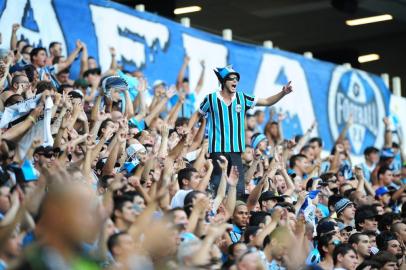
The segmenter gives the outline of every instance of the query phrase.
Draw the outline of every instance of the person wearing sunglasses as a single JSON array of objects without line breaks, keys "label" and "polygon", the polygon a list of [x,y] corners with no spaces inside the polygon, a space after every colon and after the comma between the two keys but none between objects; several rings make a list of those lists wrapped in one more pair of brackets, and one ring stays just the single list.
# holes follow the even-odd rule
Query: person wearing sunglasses
[{"label": "person wearing sunglasses", "polygon": [[245,151],[245,117],[248,110],[252,109],[256,106],[272,106],[293,90],[290,82],[284,86],[280,92],[267,98],[258,98],[250,94],[237,90],[241,76],[231,65],[221,68],[216,68],[214,71],[221,86],[221,90],[210,93],[205,97],[198,110],[191,118],[187,129],[191,130],[197,121],[202,116],[208,117],[208,126],[209,152],[215,166],[212,178],[212,183],[216,190],[220,182],[222,171],[216,162],[222,154],[229,160],[229,169],[232,166],[237,166],[239,173],[239,181],[237,187],[237,197],[241,198],[245,193],[243,165],[242,164],[241,153]]}]

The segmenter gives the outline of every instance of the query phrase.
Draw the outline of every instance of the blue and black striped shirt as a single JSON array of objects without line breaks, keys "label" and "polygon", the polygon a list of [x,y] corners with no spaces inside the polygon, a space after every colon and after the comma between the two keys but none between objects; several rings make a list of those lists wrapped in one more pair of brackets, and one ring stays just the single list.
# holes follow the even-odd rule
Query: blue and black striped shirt
[{"label": "blue and black striped shirt", "polygon": [[207,123],[208,127],[209,151],[210,153],[219,152],[245,152],[245,115],[247,111],[255,106],[255,97],[241,92],[237,92],[230,105],[226,104],[221,95],[220,92],[215,92],[206,96],[200,106],[199,110],[201,114],[206,115],[208,119]]}]

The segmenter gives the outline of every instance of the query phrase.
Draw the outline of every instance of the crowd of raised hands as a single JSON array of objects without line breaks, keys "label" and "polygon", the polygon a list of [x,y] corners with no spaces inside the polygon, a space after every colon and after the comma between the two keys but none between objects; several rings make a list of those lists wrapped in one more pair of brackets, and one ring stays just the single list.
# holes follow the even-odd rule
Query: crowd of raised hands
[{"label": "crowd of raised hands", "polygon": [[[189,120],[196,111],[198,93],[203,89],[204,62],[199,80],[192,90],[185,75],[190,59],[187,55],[173,84],[161,81],[149,82],[140,70],[128,71],[121,65],[114,48],[105,57],[111,59],[110,69],[102,70],[83,42],[77,40],[75,49],[65,56],[60,43],[54,42],[47,48],[33,47],[24,40],[17,40],[19,25],[13,24],[10,45],[1,44],[0,57],[0,269],[308,269],[405,269],[406,224],[405,203],[406,156],[402,149],[402,137],[387,118],[383,119],[385,143],[379,149],[372,145],[365,150],[362,162],[351,155],[351,143],[346,136],[352,124],[351,115],[330,153],[323,150],[323,138],[312,137],[317,128],[316,122],[304,133],[291,138],[283,137],[283,113],[251,111],[246,114],[246,150],[242,155],[245,193],[237,196],[237,185],[241,175],[226,154],[213,161],[208,152],[206,119],[202,116],[196,125],[190,125]],[[211,179],[214,170],[221,170],[220,184],[213,185]],[[76,61],[80,62],[79,74],[70,74],[70,66]]]}]

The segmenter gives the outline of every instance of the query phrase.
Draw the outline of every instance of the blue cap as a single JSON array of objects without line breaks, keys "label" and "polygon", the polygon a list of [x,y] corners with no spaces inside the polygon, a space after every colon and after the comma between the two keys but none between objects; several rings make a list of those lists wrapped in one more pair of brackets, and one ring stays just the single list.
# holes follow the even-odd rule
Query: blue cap
[{"label": "blue cap", "polygon": [[267,140],[266,136],[263,134],[258,133],[256,134],[252,137],[252,140],[251,145],[253,149],[256,149],[261,141],[266,140]]},{"label": "blue cap", "polygon": [[343,211],[346,207],[352,204],[353,204],[350,200],[346,198],[343,198],[339,200],[335,205],[335,210],[337,214],[338,214]]},{"label": "blue cap", "polygon": [[385,194],[389,193],[389,191],[387,187],[386,186],[382,186],[378,188],[375,192],[375,196],[379,197],[384,195]]},{"label": "blue cap", "polygon": [[128,90],[128,84],[126,81],[126,80],[119,76],[108,76],[110,77],[106,77],[102,82],[102,89],[104,92],[106,96],[110,97],[110,89],[112,88],[119,89],[123,89]]},{"label": "blue cap", "polygon": [[394,151],[390,148],[385,148],[383,149],[382,149],[381,153],[381,157],[384,158],[394,158],[395,156]]},{"label": "blue cap", "polygon": [[238,81],[240,78],[240,74],[233,69],[231,64],[227,66],[222,68],[216,68],[214,71],[220,82],[223,82],[225,78],[232,74],[234,74],[238,77]]}]

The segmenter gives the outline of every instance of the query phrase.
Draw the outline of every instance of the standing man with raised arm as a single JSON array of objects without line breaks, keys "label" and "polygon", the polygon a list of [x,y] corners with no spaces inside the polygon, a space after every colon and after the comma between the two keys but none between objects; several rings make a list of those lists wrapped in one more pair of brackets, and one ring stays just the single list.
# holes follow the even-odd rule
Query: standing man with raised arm
[{"label": "standing man with raised arm", "polygon": [[189,123],[189,128],[192,128],[200,116],[207,116],[208,120],[208,128],[209,152],[214,165],[215,165],[211,181],[214,190],[217,190],[221,176],[221,170],[217,165],[216,161],[222,155],[227,158],[229,169],[233,166],[237,166],[239,173],[239,179],[237,187],[237,197],[240,198],[244,195],[245,191],[243,167],[240,153],[245,152],[245,115],[247,111],[255,106],[270,106],[276,103],[292,91],[291,82],[284,86],[278,94],[265,98],[256,98],[252,95],[247,94],[241,91],[237,91],[237,87],[240,79],[240,74],[234,70],[230,65],[223,68],[217,68],[214,71],[221,85],[221,91],[217,91],[207,95],[201,104],[198,112],[193,115]]}]

